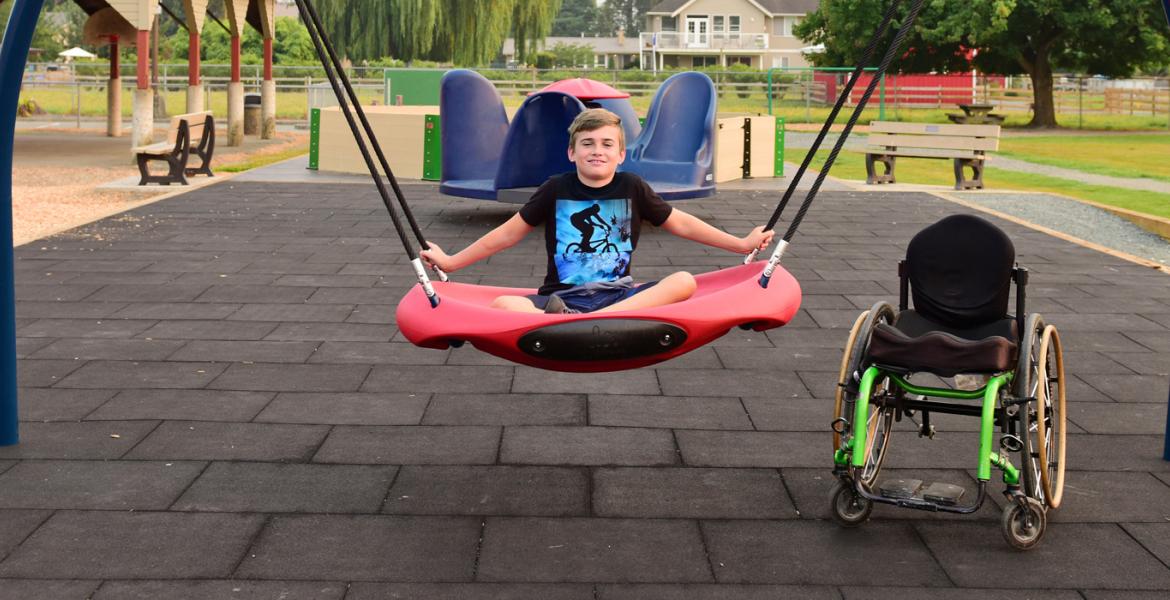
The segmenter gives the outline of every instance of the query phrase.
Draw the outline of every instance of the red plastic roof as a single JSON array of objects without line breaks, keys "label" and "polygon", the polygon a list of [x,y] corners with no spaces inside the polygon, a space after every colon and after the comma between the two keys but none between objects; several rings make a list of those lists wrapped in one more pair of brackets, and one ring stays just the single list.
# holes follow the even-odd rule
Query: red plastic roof
[{"label": "red plastic roof", "polygon": [[622,92],[606,84],[586,78],[572,78],[555,82],[540,90],[540,92],[551,91],[558,91],[575,97],[581,100],[607,99],[626,98],[631,97],[629,93]]}]

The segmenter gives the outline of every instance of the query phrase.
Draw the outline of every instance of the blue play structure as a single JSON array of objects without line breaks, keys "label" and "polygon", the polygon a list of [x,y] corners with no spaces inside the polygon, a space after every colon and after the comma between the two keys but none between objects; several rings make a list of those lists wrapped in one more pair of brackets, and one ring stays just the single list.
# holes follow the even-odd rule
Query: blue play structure
[{"label": "blue play structure", "polygon": [[43,4],[43,0],[16,0],[0,45],[0,136],[0,446],[13,445],[19,441],[17,398],[17,382],[15,330],[14,267],[12,213],[12,159],[16,112],[25,64],[33,33]]},{"label": "blue play structure", "polygon": [[[567,157],[569,124],[587,106],[575,97],[552,90],[529,95],[509,125],[500,96],[488,79],[471,70],[452,70],[443,77],[440,93],[442,144],[442,178],[439,190],[444,194],[481,199],[504,199],[501,191],[539,186],[549,177],[573,169]],[[713,171],[716,98],[713,82],[705,75],[694,71],[673,75],[662,84],[653,100],[643,128],[627,99],[598,99],[589,103],[614,111],[622,119],[627,139],[627,158],[618,170],[637,173],[666,200],[707,197],[715,192]],[[512,195],[508,198],[526,198],[526,194]]]}]

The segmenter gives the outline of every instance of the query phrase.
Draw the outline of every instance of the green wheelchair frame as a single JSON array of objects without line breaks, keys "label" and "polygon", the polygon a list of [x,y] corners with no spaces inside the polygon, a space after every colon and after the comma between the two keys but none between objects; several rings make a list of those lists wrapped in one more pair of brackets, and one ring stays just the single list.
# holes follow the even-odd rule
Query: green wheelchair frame
[{"label": "green wheelchair frame", "polygon": [[[834,518],[843,526],[854,527],[867,520],[875,503],[932,511],[966,514],[976,512],[985,500],[993,466],[1001,472],[1007,500],[1001,520],[1002,533],[1009,544],[1022,551],[1036,546],[1045,532],[1048,510],[1060,506],[1064,480],[1066,422],[1065,417],[1065,379],[1059,333],[1037,313],[1024,319],[1024,289],[1027,279],[1027,269],[1015,268],[1012,275],[1016,283],[1016,323],[1020,333],[1016,370],[990,374],[984,386],[973,391],[911,384],[912,373],[897,368],[868,363],[866,357],[871,331],[880,323],[893,324],[898,312],[887,302],[879,302],[858,317],[850,333],[842,361],[835,404],[834,437],[834,473],[838,479],[830,498]],[[919,437],[934,438],[935,431],[929,420],[932,412],[980,417],[979,446],[977,458],[977,497],[969,504],[960,505],[961,487],[942,483],[892,494],[881,491],[878,480],[895,420],[920,414]],[[902,279],[900,309],[907,309],[907,284],[904,261],[898,267]],[[1012,461],[1011,454],[1021,455],[1020,468]],[[996,428],[1000,431],[999,448],[994,446]]]}]

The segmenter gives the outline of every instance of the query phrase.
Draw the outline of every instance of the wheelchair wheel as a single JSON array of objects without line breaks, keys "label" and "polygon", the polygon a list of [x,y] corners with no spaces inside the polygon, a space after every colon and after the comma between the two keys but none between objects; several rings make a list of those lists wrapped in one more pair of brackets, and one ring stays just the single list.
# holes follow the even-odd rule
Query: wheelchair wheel
[{"label": "wheelchair wheel", "polygon": [[873,509],[873,502],[861,496],[854,488],[851,482],[839,480],[835,484],[830,493],[830,502],[833,518],[843,527],[857,527],[868,519]]},{"label": "wheelchair wheel", "polygon": [[1031,315],[1020,351],[1020,364],[1017,373],[1017,396],[1036,398],[1019,412],[1024,447],[1024,481],[1026,495],[1038,500],[1048,508],[1058,508],[1062,499],[1065,470],[1066,436],[1066,393],[1062,350],[1059,333],[1054,326],[1046,325],[1040,315]]},{"label": "wheelchair wheel", "polygon": [[[869,310],[860,315],[851,330],[842,360],[835,400],[835,419],[851,421],[858,392],[857,388],[861,374],[867,366],[865,360],[873,328],[880,323],[893,323],[897,314],[893,306],[886,302],[878,302]],[[894,411],[892,407],[881,407],[869,411],[869,419],[864,425],[866,429],[865,464],[859,469],[854,469],[853,478],[860,483],[867,486],[873,483],[880,471],[892,429]],[[858,424],[849,422],[841,434],[834,428],[834,451],[840,448],[842,433],[851,438]],[[870,397],[886,392],[888,381],[884,378],[875,382]]]},{"label": "wheelchair wheel", "polygon": [[1005,507],[1001,520],[1001,526],[1003,535],[1008,544],[1019,550],[1029,550],[1039,543],[1046,529],[1046,514],[1045,507],[1036,499],[1028,497],[1022,507],[1018,502],[1012,501]]}]

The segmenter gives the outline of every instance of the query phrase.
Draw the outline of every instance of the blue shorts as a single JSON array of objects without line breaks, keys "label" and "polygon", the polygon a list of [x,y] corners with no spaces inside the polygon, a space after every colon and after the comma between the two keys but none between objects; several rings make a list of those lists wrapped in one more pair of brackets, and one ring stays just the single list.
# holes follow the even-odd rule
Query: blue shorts
[{"label": "blue shorts", "polygon": [[[655,285],[657,281],[635,286],[631,288],[601,289],[584,289],[580,286],[554,293],[560,297],[568,308],[583,313],[593,312],[612,305],[635,295]],[[543,310],[549,300],[549,295],[529,295],[528,297],[538,309]]]}]

